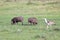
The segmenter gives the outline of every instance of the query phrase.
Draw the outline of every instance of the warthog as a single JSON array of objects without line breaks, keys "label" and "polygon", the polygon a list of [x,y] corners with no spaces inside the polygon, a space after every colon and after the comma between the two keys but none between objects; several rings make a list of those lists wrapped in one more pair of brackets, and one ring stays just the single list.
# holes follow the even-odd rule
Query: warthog
[{"label": "warthog", "polygon": [[30,17],[29,19],[28,17],[28,22],[34,25],[37,24],[37,19],[34,17]]},{"label": "warthog", "polygon": [[22,26],[23,24],[23,17],[21,16],[19,17],[15,17],[11,19],[11,24],[15,24],[19,22],[22,22]]}]

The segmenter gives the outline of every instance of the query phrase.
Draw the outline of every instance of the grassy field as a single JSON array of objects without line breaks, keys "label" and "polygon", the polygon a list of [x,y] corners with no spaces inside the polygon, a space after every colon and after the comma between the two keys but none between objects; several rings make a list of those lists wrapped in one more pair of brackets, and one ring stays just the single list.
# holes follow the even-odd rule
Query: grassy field
[{"label": "grassy field", "polygon": [[[60,31],[53,30],[53,29],[58,28],[60,28],[60,3],[54,3],[56,4],[52,3],[46,3],[42,4],[44,3],[39,3],[28,5],[25,3],[16,3],[8,2],[6,3],[1,3],[0,6],[0,40],[60,40]],[[27,19],[30,17],[36,17],[38,20],[38,24],[36,25],[21,25],[21,23],[15,25],[11,25],[11,19],[16,16],[23,16],[24,18],[24,24],[28,24]],[[46,28],[46,25],[43,18],[47,18],[47,19],[52,20],[57,24],[55,25],[51,26],[48,31]],[[21,31],[22,32],[17,32],[17,29],[20,29]]]}]

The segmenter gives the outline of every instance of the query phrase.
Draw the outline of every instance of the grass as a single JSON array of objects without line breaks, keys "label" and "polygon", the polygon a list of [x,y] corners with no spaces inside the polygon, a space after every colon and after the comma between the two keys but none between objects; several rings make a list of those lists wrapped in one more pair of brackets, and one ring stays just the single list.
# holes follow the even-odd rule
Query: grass
[{"label": "grass", "polygon": [[[44,38],[42,39],[42,35],[43,36],[47,39],[46,40],[58,40],[60,39],[60,32],[58,31],[53,31],[54,28],[60,28],[60,4],[59,6],[60,2],[59,4],[50,4],[50,3],[45,5],[41,4],[39,5],[35,5],[31,4],[33,5],[28,5],[25,3],[18,3],[6,2],[8,3],[4,3],[1,7],[0,5],[0,40],[41,40],[45,40]],[[38,24],[36,25],[21,25],[21,23],[15,25],[11,25],[11,19],[16,16],[23,16],[24,18],[24,24],[28,24],[27,19],[30,17],[36,17],[38,20]],[[46,24],[44,22],[43,18],[45,18],[45,17],[50,20],[52,20],[57,24],[55,25],[50,27],[48,31],[46,28]],[[17,31],[16,33],[17,29],[21,29],[23,31],[19,33]]]}]

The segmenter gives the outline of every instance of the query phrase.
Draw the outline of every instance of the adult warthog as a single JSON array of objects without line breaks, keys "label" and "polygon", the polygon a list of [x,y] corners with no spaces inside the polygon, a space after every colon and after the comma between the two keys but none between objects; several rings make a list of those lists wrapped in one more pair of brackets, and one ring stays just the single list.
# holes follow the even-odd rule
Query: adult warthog
[{"label": "adult warthog", "polygon": [[11,20],[11,24],[15,24],[19,22],[21,22],[23,26],[23,17],[21,16],[19,17],[13,17]]}]

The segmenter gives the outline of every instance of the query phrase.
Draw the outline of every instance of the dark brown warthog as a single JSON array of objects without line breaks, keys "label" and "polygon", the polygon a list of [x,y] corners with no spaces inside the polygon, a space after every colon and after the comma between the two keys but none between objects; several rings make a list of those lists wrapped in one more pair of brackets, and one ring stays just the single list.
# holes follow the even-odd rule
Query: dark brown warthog
[{"label": "dark brown warthog", "polygon": [[37,19],[34,17],[30,17],[29,19],[28,17],[28,22],[34,25],[37,24]]},{"label": "dark brown warthog", "polygon": [[15,24],[19,22],[22,22],[22,26],[23,24],[23,17],[21,15],[20,17],[16,17],[12,18],[11,22],[13,22],[10,24]]}]

